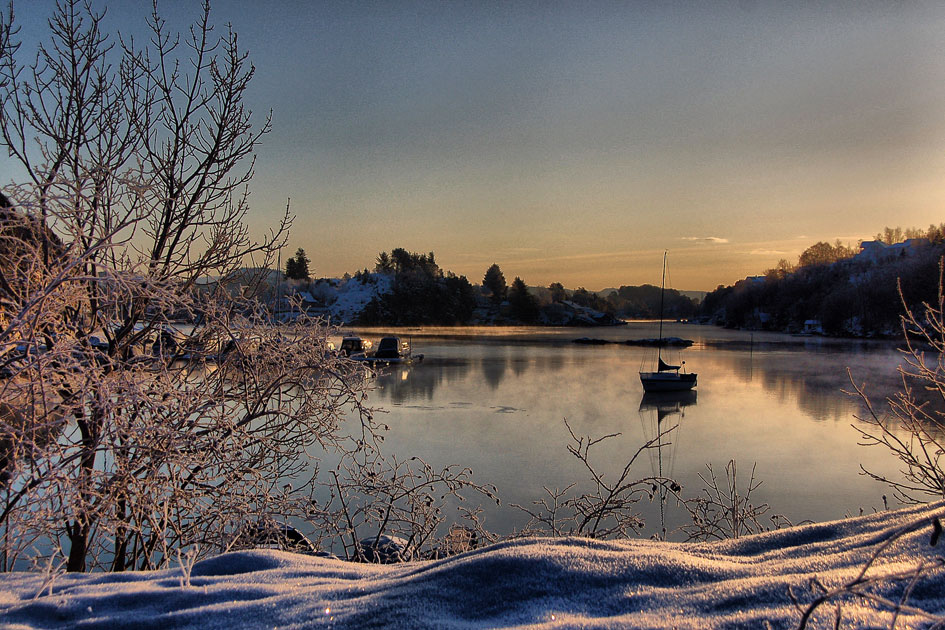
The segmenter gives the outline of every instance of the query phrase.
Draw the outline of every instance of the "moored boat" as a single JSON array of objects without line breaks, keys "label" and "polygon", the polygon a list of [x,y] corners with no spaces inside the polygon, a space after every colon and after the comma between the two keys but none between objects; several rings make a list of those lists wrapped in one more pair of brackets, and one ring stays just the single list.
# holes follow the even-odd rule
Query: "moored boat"
[{"label": "moored boat", "polygon": [[371,355],[352,355],[350,359],[364,361],[374,364],[408,364],[421,362],[424,358],[424,354],[413,354],[410,343],[405,341],[401,341],[399,337],[390,336],[381,338],[378,344],[375,352]]},{"label": "moored boat", "polygon": [[346,357],[353,358],[356,356],[364,356],[371,347],[372,343],[357,336],[347,336],[342,339],[339,351]]},{"label": "moored boat", "polygon": [[659,358],[658,363],[658,370],[653,372],[640,372],[640,378],[645,392],[669,392],[690,390],[697,385],[697,374],[680,372],[682,365],[678,366],[668,365]]},{"label": "moored boat", "polygon": [[640,379],[645,392],[666,392],[690,390],[696,386],[698,376],[694,373],[688,373],[684,371],[685,361],[681,362],[680,365],[671,365],[663,361],[661,354],[663,346],[667,345],[662,333],[663,323],[663,299],[665,287],[666,265],[667,252],[664,252],[660,299],[659,337],[656,344],[657,350],[657,363],[655,371],[639,371]]}]

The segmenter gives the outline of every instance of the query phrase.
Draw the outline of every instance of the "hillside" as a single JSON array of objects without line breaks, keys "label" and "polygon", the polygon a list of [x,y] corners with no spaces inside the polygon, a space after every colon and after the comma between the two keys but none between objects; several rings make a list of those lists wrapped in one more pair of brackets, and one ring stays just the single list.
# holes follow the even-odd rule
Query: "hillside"
[{"label": "hillside", "polygon": [[945,252],[945,241],[931,242],[925,239],[914,239],[905,242],[888,245],[878,241],[864,241],[858,254],[837,260],[800,265],[795,270],[771,269],[764,275],[747,278],[727,287],[720,287],[706,296],[700,309],[703,320],[731,327],[789,332],[817,332],[837,336],[876,337],[901,336],[900,316],[903,312],[903,299],[910,309],[923,308],[922,303],[936,303],[940,262]]}]

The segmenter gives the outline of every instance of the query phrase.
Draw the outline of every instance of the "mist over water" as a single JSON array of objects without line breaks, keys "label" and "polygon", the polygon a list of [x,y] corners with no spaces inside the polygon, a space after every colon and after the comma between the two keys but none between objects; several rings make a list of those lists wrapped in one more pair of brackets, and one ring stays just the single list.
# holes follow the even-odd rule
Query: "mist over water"
[{"label": "mist over water", "polygon": [[[707,463],[724,479],[724,467],[731,458],[738,462],[740,488],[746,487],[753,464],[762,485],[752,495],[752,503],[766,503],[792,521],[828,520],[882,508],[886,487],[861,475],[860,467],[895,476],[897,462],[882,449],[859,447],[855,416],[863,407],[858,398],[843,392],[852,390],[848,369],[876,403],[896,391],[901,354],[889,342],[857,342],[730,331],[710,327],[670,324],[663,334],[691,339],[696,343],[677,355],[672,349],[668,358],[685,360],[687,370],[698,373],[698,386],[690,398],[645,400],[638,372],[656,357],[653,349],[614,344],[578,345],[572,339],[590,337],[616,341],[657,336],[655,322],[635,322],[625,327],[601,329],[531,329],[501,328],[357,330],[362,336],[375,340],[388,331],[412,340],[414,352],[426,355],[420,365],[387,369],[377,377],[371,403],[388,411],[382,421],[392,427],[385,441],[387,450],[401,457],[418,456],[436,467],[454,464],[473,468],[477,482],[498,485],[502,507],[483,503],[486,528],[504,535],[522,527],[529,519],[509,503],[530,504],[546,495],[544,488],[591,487],[584,465],[566,451],[569,438],[565,418],[577,435],[596,437],[621,433],[591,449],[591,458],[598,470],[614,476],[643,443],[675,425],[665,448],[644,452],[634,466],[632,479],[661,474],[678,480],[687,499],[701,493]],[[660,506],[644,502],[637,504],[646,523],[643,536],[660,531]],[[686,521],[684,510],[668,505],[663,513],[669,531]]]}]

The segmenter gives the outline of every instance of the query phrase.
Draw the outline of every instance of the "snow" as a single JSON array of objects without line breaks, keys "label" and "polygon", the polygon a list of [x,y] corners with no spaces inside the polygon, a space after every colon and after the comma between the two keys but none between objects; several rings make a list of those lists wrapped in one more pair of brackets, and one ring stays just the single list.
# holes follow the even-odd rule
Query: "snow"
[{"label": "snow", "polygon": [[[572,538],[516,539],[442,560],[385,565],[356,564],[333,559],[268,550],[235,551],[196,563],[189,577],[180,569],[118,574],[59,575],[45,585],[43,573],[0,574],[0,627],[11,629],[42,628],[315,628],[571,628],[796,628],[802,614],[789,597],[789,587],[805,606],[815,597],[809,583],[814,577],[830,589],[854,579],[879,545],[904,526],[923,521],[916,530],[900,538],[883,553],[866,576],[906,569],[941,554],[941,545],[930,547],[931,518],[945,516],[943,503],[819,524],[812,524],[719,543],[684,544],[642,540],[611,542]],[[908,603],[931,614],[945,615],[945,573],[938,569],[915,585]],[[887,627],[891,618],[868,601],[843,599],[843,627]],[[832,627],[835,604],[823,606],[808,628]],[[904,581],[882,582],[872,591],[898,601]],[[925,620],[915,612],[901,615],[895,628],[924,627]]]},{"label": "snow", "polygon": [[387,274],[374,273],[370,275],[371,281],[363,282],[356,278],[338,281],[335,301],[328,307],[333,323],[350,322],[354,320],[374,297],[391,292],[393,277]]}]

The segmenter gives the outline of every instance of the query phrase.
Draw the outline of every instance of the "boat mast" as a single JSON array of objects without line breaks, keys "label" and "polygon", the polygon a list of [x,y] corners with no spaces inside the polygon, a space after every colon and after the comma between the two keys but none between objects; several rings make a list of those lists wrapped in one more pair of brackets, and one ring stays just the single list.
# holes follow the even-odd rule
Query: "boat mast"
[{"label": "boat mast", "polygon": [[657,345],[658,349],[658,362],[657,366],[658,371],[661,360],[661,351],[663,340],[662,334],[663,324],[664,291],[665,283],[665,279],[666,263],[668,250],[664,250],[663,267],[662,272],[660,300],[659,319],[659,333]]}]

